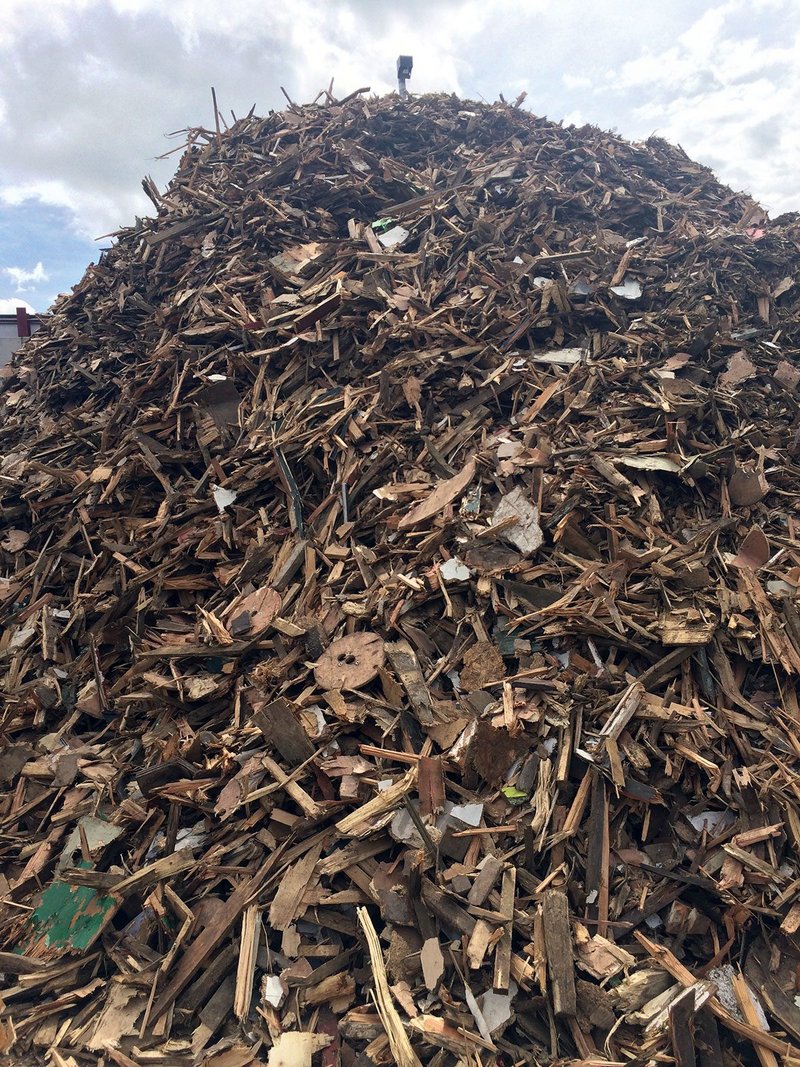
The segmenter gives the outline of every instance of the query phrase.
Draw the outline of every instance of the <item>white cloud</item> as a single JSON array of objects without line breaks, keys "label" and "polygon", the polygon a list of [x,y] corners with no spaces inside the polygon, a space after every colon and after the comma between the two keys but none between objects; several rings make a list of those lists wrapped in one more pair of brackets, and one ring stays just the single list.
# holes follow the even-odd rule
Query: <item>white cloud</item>
[{"label": "white cloud", "polygon": [[[152,206],[139,190],[142,173],[133,173],[133,167],[127,183],[124,179],[106,191],[97,187],[96,178],[75,179],[70,183],[60,179],[47,179],[16,182],[0,186],[0,202],[13,207],[27,203],[38,202],[44,205],[67,209],[72,220],[71,229],[79,236],[92,241],[132,223],[136,214],[145,214]],[[151,158],[137,162],[142,171],[156,169]],[[168,167],[174,167],[174,159]]]},{"label": "white cloud", "polygon": [[18,267],[9,267],[3,268],[3,272],[9,276],[14,283],[16,291],[20,292],[35,288],[39,285],[49,280],[49,275],[45,270],[42,262],[40,260],[32,270]]},{"label": "white cloud", "polygon": [[[632,100],[631,116],[641,137],[654,130],[664,137],[680,143],[691,156],[712,166],[724,182],[751,193],[775,214],[800,207],[795,175],[800,167],[800,11],[786,9],[791,17],[759,20],[746,0],[729,0],[708,9],[660,55],[649,48],[607,76],[605,91]],[[762,0],[761,10],[780,7],[776,0]]]},{"label": "white cloud", "polygon": [[583,89],[591,88],[592,84],[592,79],[585,75],[574,75],[565,71],[562,75],[562,81],[565,87],[570,90]]},{"label": "white cloud", "polygon": [[0,314],[14,314],[19,307],[24,307],[31,314],[35,313],[33,306],[27,302],[19,298],[0,298]]}]

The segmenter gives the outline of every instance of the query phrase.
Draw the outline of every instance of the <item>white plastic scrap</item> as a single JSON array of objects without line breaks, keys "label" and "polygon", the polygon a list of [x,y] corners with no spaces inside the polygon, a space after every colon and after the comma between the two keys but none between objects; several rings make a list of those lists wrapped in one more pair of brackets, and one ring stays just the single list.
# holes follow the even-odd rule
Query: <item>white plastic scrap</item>
[{"label": "white plastic scrap", "polygon": [[768,592],[772,594],[788,595],[791,596],[795,595],[797,591],[796,587],[782,580],[771,580],[766,583]]},{"label": "white plastic scrap", "polygon": [[396,812],[391,821],[389,827],[390,836],[396,841],[413,848],[421,848],[423,844],[421,836],[416,828],[414,821],[408,811],[402,808]]},{"label": "white plastic scrap", "polygon": [[706,830],[709,835],[715,837],[719,835],[735,822],[735,818],[730,811],[720,811],[708,810],[692,816],[688,816],[688,820],[697,832]]},{"label": "white plastic scrap", "polygon": [[[437,818],[434,825],[427,828],[436,839],[457,821],[461,825],[473,827],[479,826],[483,815],[483,803],[454,805],[449,801],[445,801],[443,812]],[[407,845],[418,848],[423,847],[423,841],[408,810],[402,808],[395,813],[389,826],[389,833],[395,840]]]},{"label": "white plastic scrap", "polygon": [[211,488],[216,505],[220,514],[224,514],[226,507],[230,505],[236,500],[237,496],[236,492],[231,490],[220,487],[212,484]]},{"label": "white plastic scrap", "polygon": [[588,356],[588,351],[582,348],[572,347],[534,353],[531,357],[532,361],[538,363],[564,365],[571,365],[579,363]]},{"label": "white plastic scrap", "polygon": [[10,639],[7,645],[7,651],[15,651],[21,648],[33,637],[36,632],[36,625],[30,623],[14,630]]},{"label": "white plastic scrap", "polygon": [[473,803],[471,804],[457,805],[452,807],[448,813],[452,818],[456,819],[470,827],[479,827],[482,818],[484,805],[481,803]]},{"label": "white plastic scrap", "polygon": [[477,1000],[472,993],[468,982],[464,988],[466,1002],[472,1014],[482,1038],[490,1045],[494,1048],[491,1036],[491,1031],[483,1015]]},{"label": "white plastic scrap", "polygon": [[400,245],[410,236],[410,232],[400,225],[396,225],[382,234],[378,235],[378,240],[383,247],[389,249]]},{"label": "white plastic scrap", "polygon": [[280,977],[273,975],[266,975],[262,981],[262,999],[276,1009],[281,1007],[288,993],[288,989],[284,984]]},{"label": "white plastic scrap", "polygon": [[610,287],[610,291],[615,294],[626,299],[632,300],[639,299],[642,295],[642,288],[640,284],[637,280],[626,277],[621,285]]},{"label": "white plastic scrap", "polygon": [[312,736],[319,738],[323,734],[327,727],[327,722],[323,711],[320,706],[315,704],[307,707],[302,710],[302,717],[307,728],[315,730]]},{"label": "white plastic scrap", "polygon": [[83,828],[85,838],[90,854],[112,842],[123,832],[122,828],[114,825],[106,821],[92,816],[87,815],[80,818],[79,822],[68,837],[60,858],[56,866],[56,872],[61,872],[74,865],[76,854],[80,853],[82,848],[82,841],[79,827]]},{"label": "white plastic scrap", "polygon": [[499,994],[490,990],[481,995],[478,999],[478,1004],[484,1020],[490,1033],[493,1033],[511,1019],[511,1007],[513,999],[519,988],[512,978],[509,983],[509,991],[505,994]]},{"label": "white plastic scrap", "polygon": [[185,827],[177,832],[175,844],[175,851],[182,849],[188,848],[193,850],[199,848],[207,838],[208,834],[204,829],[205,825],[205,821],[201,820],[192,827]]},{"label": "white plastic scrap", "polygon": [[469,579],[472,572],[456,555],[440,565],[439,573],[443,580],[447,582],[463,582]]}]

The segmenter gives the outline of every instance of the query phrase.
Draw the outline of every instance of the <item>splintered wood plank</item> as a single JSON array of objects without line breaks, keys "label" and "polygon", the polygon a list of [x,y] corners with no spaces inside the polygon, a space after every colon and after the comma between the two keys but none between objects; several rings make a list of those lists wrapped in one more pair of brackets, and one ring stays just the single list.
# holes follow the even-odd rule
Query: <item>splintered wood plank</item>
[{"label": "splintered wood plank", "polygon": [[367,941],[373,977],[375,983],[377,1007],[391,1047],[392,1053],[399,1067],[423,1067],[412,1047],[399,1015],[393,1003],[379,940],[373,924],[365,908],[359,908],[357,914]]},{"label": "splintered wood plank", "polygon": [[387,822],[387,815],[397,809],[416,784],[418,772],[416,764],[404,776],[351,813],[336,824],[337,829],[343,836],[364,837]]},{"label": "splintered wood plank", "polygon": [[466,952],[468,962],[470,969],[479,969],[483,964],[486,956],[491,947],[503,936],[503,928],[491,924],[487,921],[479,918],[476,923],[468,942]]},{"label": "splintered wood plank", "polygon": [[[764,1025],[754,1003],[754,999],[746,980],[742,974],[734,974],[731,979],[738,1006],[747,1024],[755,1030],[765,1032]],[[755,1050],[762,1067],[778,1067],[778,1060],[774,1051],[760,1043],[755,1043]]]},{"label": "splintered wood plank", "polygon": [[412,708],[423,726],[431,726],[434,721],[429,691],[422,674],[417,657],[408,641],[402,640],[395,642],[388,642],[385,647],[387,656],[392,666],[408,696]]},{"label": "splintered wood plank", "polygon": [[576,990],[574,970],[572,937],[569,919],[569,909],[567,897],[564,891],[559,889],[549,889],[543,894],[542,909],[543,927],[548,975],[548,984],[554,1011],[557,1017],[574,1017],[577,1012]]},{"label": "splintered wood plank", "polygon": [[483,904],[496,883],[497,879],[504,867],[503,861],[495,856],[488,856],[484,860],[466,898],[470,904],[479,906]]},{"label": "splintered wood plank", "polygon": [[289,797],[294,800],[309,818],[315,820],[321,818],[323,813],[323,808],[269,756],[263,754],[260,758],[263,765],[277,783],[281,785]]},{"label": "splintered wood plank", "polygon": [[695,1043],[692,1024],[695,1010],[695,994],[693,989],[689,989],[675,999],[669,1009],[669,1025],[673,1051],[677,1067],[696,1067]]},{"label": "splintered wood plank", "polygon": [[421,884],[421,894],[422,900],[429,910],[446,925],[469,936],[472,932],[476,924],[476,920],[450,896],[437,888],[429,879],[423,878]]},{"label": "splintered wood plank", "polygon": [[260,930],[261,910],[257,905],[250,905],[245,909],[242,919],[239,954],[233,1010],[239,1020],[244,1021],[249,1013],[252,994]]},{"label": "splintered wood plank", "polygon": [[229,975],[214,992],[209,1000],[198,1014],[200,1022],[192,1034],[192,1051],[196,1056],[205,1047],[222,1025],[225,1019],[230,1015],[233,1005],[235,993],[236,981],[233,975]]},{"label": "splintered wood plank", "polygon": [[493,984],[493,990],[497,993],[504,993],[508,991],[511,974],[511,966],[514,904],[516,883],[516,869],[512,866],[508,866],[503,872],[500,896],[500,910],[504,918],[503,934],[495,950],[495,958]]},{"label": "splintered wood plank", "polygon": [[[739,1036],[747,1038],[757,1049],[767,1050],[780,1055],[788,1055],[790,1046],[785,1042],[764,1031],[760,1024],[753,1024],[747,1021],[742,1022],[730,1013],[714,995],[708,999],[708,1008],[713,1014],[726,1028]],[[649,954],[661,964],[669,973],[686,987],[694,985],[695,979],[691,973],[670,950],[653,942],[639,931],[635,931],[634,936],[645,947]]]},{"label": "splintered wood plank", "polygon": [[273,853],[250,878],[244,880],[225,903],[218,918],[203,930],[192,943],[179,963],[176,973],[155,1002],[150,1018],[154,1023],[168,1010],[202,965],[222,941],[239,918],[249,902],[258,891],[271,868],[275,865],[277,858]]},{"label": "splintered wood plank", "polygon": [[195,980],[186,989],[181,998],[181,1007],[188,1012],[194,1012],[206,1000],[222,979],[232,968],[238,956],[237,949],[232,945],[228,945],[215,955],[212,961],[202,969]]}]

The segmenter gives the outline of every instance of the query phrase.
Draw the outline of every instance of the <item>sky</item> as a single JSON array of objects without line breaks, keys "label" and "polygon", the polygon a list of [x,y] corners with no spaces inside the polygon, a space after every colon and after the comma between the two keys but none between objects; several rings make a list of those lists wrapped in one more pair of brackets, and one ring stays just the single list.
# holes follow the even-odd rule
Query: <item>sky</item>
[{"label": "sky", "polygon": [[735,189],[750,192],[773,216],[800,208],[800,4],[797,0],[645,0],[627,4],[611,0],[280,0],[0,0],[0,314],[22,305],[44,312],[58,293],[68,292],[110,239],[104,236],[151,211],[140,181],[148,173],[163,189],[177,160],[157,158],[182,143],[175,131],[213,123],[212,84],[224,116],[281,108],[281,85],[298,103],[310,100],[333,79],[335,96],[367,85],[377,94],[395,90],[395,60],[399,53],[414,55],[411,92],[443,91],[488,101],[528,92],[524,107],[564,123],[592,123],[637,141],[655,133],[677,143]]}]

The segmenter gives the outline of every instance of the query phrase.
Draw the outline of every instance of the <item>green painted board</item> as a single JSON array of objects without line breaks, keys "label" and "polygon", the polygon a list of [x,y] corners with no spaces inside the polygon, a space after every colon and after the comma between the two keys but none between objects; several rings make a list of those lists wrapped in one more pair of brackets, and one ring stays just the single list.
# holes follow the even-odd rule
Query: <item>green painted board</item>
[{"label": "green painted board", "polygon": [[34,958],[57,957],[69,952],[81,952],[87,950],[95,941],[120,905],[120,901],[112,896],[102,894],[90,887],[73,885],[57,879],[45,889],[39,904],[28,918],[20,947],[25,954]]}]

